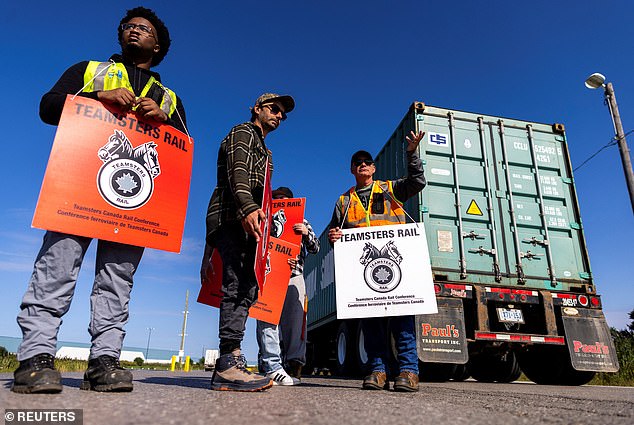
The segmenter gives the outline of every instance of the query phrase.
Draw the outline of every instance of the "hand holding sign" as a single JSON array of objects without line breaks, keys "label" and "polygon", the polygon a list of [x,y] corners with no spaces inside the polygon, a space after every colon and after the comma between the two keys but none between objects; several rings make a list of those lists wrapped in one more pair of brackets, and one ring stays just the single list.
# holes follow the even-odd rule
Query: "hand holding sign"
[{"label": "hand holding sign", "polygon": [[262,209],[257,209],[245,217],[241,220],[242,226],[247,233],[255,238],[256,242],[259,242],[262,235],[260,228],[260,223],[266,219],[266,215],[264,213]]}]

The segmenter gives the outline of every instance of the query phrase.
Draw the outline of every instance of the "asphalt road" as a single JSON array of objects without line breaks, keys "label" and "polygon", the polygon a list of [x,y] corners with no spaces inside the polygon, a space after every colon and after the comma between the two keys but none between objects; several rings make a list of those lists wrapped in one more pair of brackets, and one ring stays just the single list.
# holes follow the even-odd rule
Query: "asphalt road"
[{"label": "asphalt road", "polygon": [[211,372],[176,373],[149,371],[135,371],[134,391],[130,393],[108,394],[79,390],[82,373],[63,373],[64,392],[56,395],[31,395],[15,394],[9,391],[12,378],[11,374],[0,374],[0,410],[4,414],[7,409],[83,409],[84,424],[193,424],[255,424],[355,424],[378,423],[382,425],[395,424],[484,424],[488,425],[545,424],[634,424],[634,387],[603,387],[593,386],[571,387],[539,386],[531,383],[489,384],[474,382],[423,383],[419,393],[396,393],[392,391],[364,391],[360,389],[360,381],[325,377],[305,377],[301,386],[291,387],[274,387],[263,393],[214,392],[209,390]]}]

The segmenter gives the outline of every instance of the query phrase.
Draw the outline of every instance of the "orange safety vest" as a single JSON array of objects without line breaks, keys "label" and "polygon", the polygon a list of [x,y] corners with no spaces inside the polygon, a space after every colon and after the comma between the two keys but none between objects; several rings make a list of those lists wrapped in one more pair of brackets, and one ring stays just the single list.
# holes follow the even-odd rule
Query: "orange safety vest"
[{"label": "orange safety vest", "polygon": [[392,181],[374,181],[370,198],[367,210],[365,209],[356,192],[354,186],[340,197],[341,210],[342,218],[345,214],[345,219],[344,228],[353,228],[385,225],[402,224],[406,223],[406,218],[402,203],[395,198],[393,191]]}]

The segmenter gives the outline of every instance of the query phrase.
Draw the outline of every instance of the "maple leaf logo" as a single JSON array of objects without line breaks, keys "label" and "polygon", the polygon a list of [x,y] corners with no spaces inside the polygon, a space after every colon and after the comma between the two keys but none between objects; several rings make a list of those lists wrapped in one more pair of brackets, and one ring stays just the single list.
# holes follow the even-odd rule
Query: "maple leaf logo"
[{"label": "maple leaf logo", "polygon": [[132,193],[134,189],[138,187],[138,185],[134,179],[131,174],[127,173],[122,176],[117,178],[115,182],[119,185],[118,189],[124,193]]},{"label": "maple leaf logo", "polygon": [[384,267],[380,267],[375,274],[376,279],[380,282],[384,282],[388,280],[391,276],[391,274],[389,270]]}]

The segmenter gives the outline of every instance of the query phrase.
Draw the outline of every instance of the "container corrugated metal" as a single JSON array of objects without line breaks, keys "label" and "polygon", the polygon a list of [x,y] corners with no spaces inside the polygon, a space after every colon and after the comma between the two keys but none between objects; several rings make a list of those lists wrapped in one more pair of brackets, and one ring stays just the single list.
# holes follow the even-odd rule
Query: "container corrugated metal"
[{"label": "container corrugated metal", "polygon": [[[424,221],[434,279],[441,281],[561,291],[594,292],[592,280],[563,125],[550,125],[434,107],[415,102],[376,158],[377,179],[392,179],[406,175],[404,138],[410,130],[427,132],[418,148],[423,161],[427,185],[423,192],[406,202],[406,210],[418,221]],[[309,296],[309,328],[335,318],[333,254],[325,231],[321,236],[322,250],[318,256],[308,256],[306,273]]]}]

